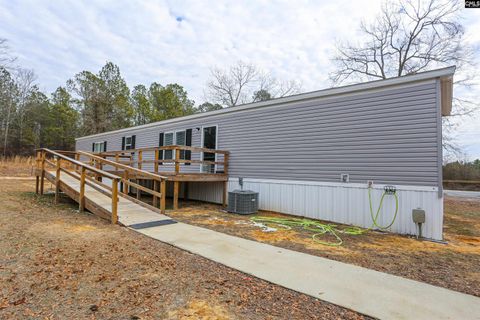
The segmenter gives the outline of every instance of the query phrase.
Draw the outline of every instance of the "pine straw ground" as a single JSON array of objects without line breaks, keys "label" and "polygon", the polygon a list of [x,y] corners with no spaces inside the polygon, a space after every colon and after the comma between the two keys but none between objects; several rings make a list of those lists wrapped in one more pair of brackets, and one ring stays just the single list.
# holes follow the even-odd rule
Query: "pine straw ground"
[{"label": "pine straw ground", "polygon": [[[480,296],[480,201],[465,201],[446,197],[444,204],[445,221],[444,226],[444,234],[447,244],[436,243],[428,241],[419,241],[412,237],[371,231],[361,235],[341,235],[344,242],[341,247],[331,247],[316,243],[312,239],[312,233],[304,230],[286,230],[279,228],[274,232],[263,232],[260,228],[253,225],[250,220],[251,216],[243,216],[227,213],[219,206],[210,204],[190,202],[184,203],[180,210],[167,212],[170,216],[177,220],[245,238],[267,243],[282,247],[352,264],[420,281],[474,295]],[[284,218],[289,216],[271,212],[261,211],[257,216],[271,216]],[[333,238],[319,237],[323,240],[334,241]]]},{"label": "pine straw ground", "polygon": [[5,180],[0,177],[0,319],[364,319],[362,315],[345,309],[246,275],[208,260],[154,240],[120,226],[111,224],[94,216],[76,211],[76,206],[67,199],[62,199],[62,204],[54,207],[52,195],[39,197],[34,194],[34,181],[18,180]]}]

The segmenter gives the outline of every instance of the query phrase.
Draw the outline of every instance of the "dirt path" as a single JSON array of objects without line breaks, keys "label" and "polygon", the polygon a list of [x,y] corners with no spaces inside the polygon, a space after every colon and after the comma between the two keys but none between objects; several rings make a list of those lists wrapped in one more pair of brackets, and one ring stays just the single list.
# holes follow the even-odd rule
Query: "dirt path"
[{"label": "dirt path", "polygon": [[359,314],[265,282],[143,236],[124,228],[112,225],[91,215],[79,214],[74,206],[65,199],[61,206],[52,206],[52,196],[36,197],[33,193],[34,184],[30,181],[3,180],[0,184],[0,281],[0,319],[220,319],[362,319]]}]

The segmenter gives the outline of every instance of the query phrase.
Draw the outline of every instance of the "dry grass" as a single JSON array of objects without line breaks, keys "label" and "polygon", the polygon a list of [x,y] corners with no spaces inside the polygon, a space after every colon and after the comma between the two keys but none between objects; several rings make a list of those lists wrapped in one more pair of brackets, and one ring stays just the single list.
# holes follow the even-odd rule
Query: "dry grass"
[{"label": "dry grass", "polygon": [[17,156],[10,157],[0,158],[0,176],[29,176],[33,175],[33,169],[35,165],[35,161],[34,157]]},{"label": "dry grass", "polygon": [[232,318],[224,307],[215,303],[211,301],[201,300],[196,299],[191,301],[185,306],[181,306],[180,308],[173,310],[168,313],[168,319],[173,319],[184,320],[188,319],[209,320],[227,320]]}]

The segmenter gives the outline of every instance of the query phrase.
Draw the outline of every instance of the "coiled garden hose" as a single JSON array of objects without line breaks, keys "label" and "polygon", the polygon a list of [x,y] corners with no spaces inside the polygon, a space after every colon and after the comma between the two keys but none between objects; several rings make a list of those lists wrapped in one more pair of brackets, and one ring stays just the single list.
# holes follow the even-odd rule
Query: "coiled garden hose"
[{"label": "coiled garden hose", "polygon": [[[343,241],[339,234],[359,235],[364,233],[367,230],[357,227],[348,227],[340,229],[335,224],[324,224],[314,220],[299,218],[280,218],[259,216],[261,217],[252,217],[251,221],[262,223],[266,225],[274,225],[288,230],[294,228],[299,228],[313,232],[312,240],[320,244],[330,246],[338,246],[342,245]],[[334,237],[337,240],[333,242],[319,240],[318,237],[327,234],[328,234]]]},{"label": "coiled garden hose", "polygon": [[[379,205],[375,215],[374,215],[372,206],[371,187],[368,187],[369,204],[372,221],[372,226],[370,229],[377,227],[378,229],[385,230],[391,227],[394,223],[396,219],[398,211],[398,197],[396,191],[393,187],[386,187],[381,197]],[[383,226],[379,225],[378,220],[379,214],[381,210],[383,205],[383,201],[386,195],[393,195],[395,199],[395,210],[393,218],[389,224],[385,226]]]}]

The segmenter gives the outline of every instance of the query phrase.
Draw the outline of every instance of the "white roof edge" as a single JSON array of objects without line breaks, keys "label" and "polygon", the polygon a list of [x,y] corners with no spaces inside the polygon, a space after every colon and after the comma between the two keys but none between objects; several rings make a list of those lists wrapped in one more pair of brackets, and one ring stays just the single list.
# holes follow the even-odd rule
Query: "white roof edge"
[{"label": "white roof edge", "polygon": [[456,68],[455,66],[450,66],[445,68],[428,71],[411,75],[402,76],[383,80],[378,80],[332,88],[325,89],[278,98],[272,99],[267,101],[245,104],[213,111],[185,116],[132,127],[124,128],[96,134],[74,138],[77,140],[101,136],[108,134],[124,132],[136,129],[142,129],[163,124],[168,124],[188,120],[206,117],[214,115],[256,108],[305,100],[335,95],[357,92],[357,91],[368,90],[384,87],[414,82],[431,79],[449,77],[453,76]]}]

